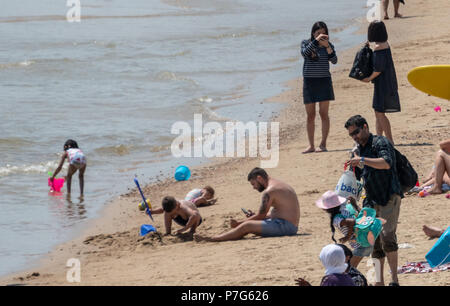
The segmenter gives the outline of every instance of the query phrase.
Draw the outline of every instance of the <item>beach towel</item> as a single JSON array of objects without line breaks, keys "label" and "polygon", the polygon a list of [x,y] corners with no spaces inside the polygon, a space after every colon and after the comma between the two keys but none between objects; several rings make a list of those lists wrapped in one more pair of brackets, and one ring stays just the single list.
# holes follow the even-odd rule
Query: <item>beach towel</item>
[{"label": "beach towel", "polygon": [[423,262],[409,262],[398,269],[398,274],[403,274],[414,273],[412,274],[425,273],[436,272],[450,270],[450,263],[448,263],[432,268],[431,267],[426,261],[421,261]]}]

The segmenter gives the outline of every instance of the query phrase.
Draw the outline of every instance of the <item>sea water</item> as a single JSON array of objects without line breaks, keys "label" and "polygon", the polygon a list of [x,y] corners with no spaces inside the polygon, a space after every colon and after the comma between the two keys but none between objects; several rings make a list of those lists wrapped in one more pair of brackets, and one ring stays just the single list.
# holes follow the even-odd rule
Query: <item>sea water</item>
[{"label": "sea water", "polygon": [[[192,122],[195,114],[201,113],[204,121],[267,121],[283,108],[283,104],[262,103],[265,99],[282,92],[283,82],[301,76],[300,41],[309,37],[312,24],[321,19],[330,27],[330,38],[338,52],[364,41],[364,36],[354,34],[360,20],[366,17],[366,4],[358,0],[329,0],[317,1],[295,0],[278,1],[258,0],[136,0],[130,1],[108,0],[81,0],[80,22],[68,22],[66,15],[70,9],[64,0],[2,0],[0,15],[0,275],[28,268],[57,244],[73,237],[88,219],[98,217],[98,212],[111,199],[133,187],[133,178],[138,175],[141,185],[163,176],[172,176],[176,165],[183,164],[194,166],[206,161],[201,158],[177,160],[171,156],[170,145],[176,135],[171,134],[171,125],[178,121]],[[56,170],[65,142],[69,138],[76,140],[87,157],[88,165],[85,177],[85,201],[78,200],[79,187],[77,174],[72,178],[72,198],[69,202],[64,195],[51,194],[47,185],[47,172]],[[66,164],[59,176],[65,176],[67,169]],[[130,209],[137,209],[137,203],[130,203]]]}]

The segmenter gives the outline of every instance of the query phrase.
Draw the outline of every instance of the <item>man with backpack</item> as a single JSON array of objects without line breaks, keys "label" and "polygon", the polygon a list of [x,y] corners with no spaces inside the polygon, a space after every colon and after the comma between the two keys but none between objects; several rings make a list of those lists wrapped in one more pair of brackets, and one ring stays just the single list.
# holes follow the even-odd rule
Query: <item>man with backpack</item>
[{"label": "man with backpack", "polygon": [[[396,158],[396,153],[394,148],[387,138],[380,136],[375,136],[371,134],[366,120],[358,114],[348,119],[345,126],[350,135],[357,144],[358,150],[354,152],[354,157],[347,161],[346,164],[359,170],[356,172],[357,176],[362,175],[366,197],[363,202],[363,207],[371,207],[376,210],[377,216],[386,220],[381,233],[375,243],[372,257],[379,260],[379,273],[380,278],[377,280],[376,285],[384,286],[384,278],[383,273],[385,257],[386,257],[391,271],[392,280],[389,286],[398,286],[397,268],[398,262],[398,249],[396,233],[397,226],[400,210],[401,199],[403,196],[402,187],[398,176]],[[362,168],[361,172],[357,167]]]}]

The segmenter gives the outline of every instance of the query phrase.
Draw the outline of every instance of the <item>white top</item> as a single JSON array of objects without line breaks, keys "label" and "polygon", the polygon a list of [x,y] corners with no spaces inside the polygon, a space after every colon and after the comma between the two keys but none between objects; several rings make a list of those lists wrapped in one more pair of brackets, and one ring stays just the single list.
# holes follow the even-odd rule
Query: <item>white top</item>
[{"label": "white top", "polygon": [[191,190],[187,195],[186,194],[185,200],[193,202],[196,199],[202,196],[202,192],[201,194],[202,189],[197,189],[199,188]]}]

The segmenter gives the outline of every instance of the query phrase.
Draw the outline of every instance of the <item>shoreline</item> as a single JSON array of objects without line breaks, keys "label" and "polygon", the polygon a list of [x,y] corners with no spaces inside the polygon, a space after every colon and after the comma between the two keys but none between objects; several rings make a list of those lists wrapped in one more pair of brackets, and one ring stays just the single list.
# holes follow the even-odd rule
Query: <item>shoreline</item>
[{"label": "shoreline", "polygon": [[[18,276],[25,274],[28,276],[38,272],[33,272],[46,265],[49,258],[49,254],[57,253],[59,249],[66,247],[81,237],[87,237],[95,234],[92,230],[98,222],[105,223],[101,221],[106,218],[107,210],[117,202],[120,202],[122,198],[126,198],[139,193],[136,187],[130,187],[128,192],[123,193],[116,196],[112,196],[103,203],[104,206],[97,211],[97,217],[87,220],[85,224],[79,225],[75,228],[76,233],[70,235],[68,240],[57,244],[48,251],[47,255],[42,255],[42,258],[33,263],[28,264],[25,268],[12,272],[0,277],[0,285],[4,279],[16,277],[26,279],[26,277]],[[243,161],[255,160],[259,157],[241,157],[229,158],[225,157],[221,158],[206,158],[205,156],[204,160],[198,162],[190,169],[193,174],[197,171],[201,173],[208,169],[220,167],[225,168],[231,163],[239,163]],[[280,94],[262,99],[261,104],[275,103],[276,104],[282,104],[282,110],[276,115],[272,115],[268,122],[273,122],[284,113],[289,111],[291,101],[280,98],[285,93],[295,89],[291,83],[297,81],[297,79],[279,82]],[[151,179],[151,182],[140,187],[144,190],[163,185],[176,184],[171,173],[166,176],[162,175]],[[356,33],[361,26],[361,21],[359,17],[354,18],[349,19],[347,23],[336,28],[330,28],[330,32],[334,35],[356,26]],[[280,124],[280,132],[279,145],[289,143],[288,136],[292,138],[292,132],[305,122],[303,117],[300,123],[296,123],[284,130]],[[340,50],[344,53],[351,48]],[[138,196],[136,204],[141,200]],[[331,69],[336,69],[333,64]],[[355,26],[354,22],[359,24]],[[113,216],[116,212],[111,213]]]},{"label": "shoreline", "polygon": [[[212,244],[187,241],[174,237],[164,237],[164,244],[152,237],[140,238],[138,232],[139,224],[148,223],[148,217],[137,210],[140,196],[136,188],[107,203],[99,212],[99,217],[88,221],[85,228],[76,239],[59,245],[34,268],[8,275],[0,280],[0,284],[69,285],[65,277],[67,271],[66,262],[68,258],[79,258],[82,266],[82,285],[126,284],[169,285],[181,285],[190,280],[190,285],[259,285],[294,285],[293,279],[306,274],[314,285],[323,273],[317,258],[321,247],[331,241],[326,217],[313,207],[314,202],[325,190],[333,188],[341,173],[339,164],[344,161],[352,143],[344,131],[342,119],[354,114],[354,105],[367,120],[374,133],[373,114],[370,106],[372,87],[347,78],[355,52],[360,47],[354,47],[338,55],[340,64],[338,68],[331,71],[336,94],[336,101],[330,103],[331,126],[328,144],[329,153],[300,154],[307,142],[304,125],[304,109],[300,93],[301,77],[288,82],[289,88],[277,97],[266,99],[272,101],[289,101],[281,114],[272,119],[283,123],[280,127],[280,162],[277,168],[268,170],[269,174],[282,179],[293,186],[299,196],[301,211],[299,233],[296,237],[266,238],[262,239],[251,236],[239,241]],[[450,7],[443,0],[433,4],[425,4],[410,0],[407,6],[402,6],[406,16],[420,7],[422,15],[427,10],[436,13],[431,16],[393,19],[386,22],[394,57],[399,85],[399,91],[403,110],[400,114],[390,116],[394,135],[402,153],[406,153],[421,178],[426,175],[437,147],[417,144],[438,143],[440,139],[450,132],[449,123],[444,117],[447,111],[440,116],[432,113],[421,114],[423,108],[422,104],[415,106],[411,101],[424,103],[429,110],[434,103],[446,103],[420,93],[407,83],[405,71],[429,60],[419,52],[408,49],[412,45],[439,54],[432,64],[442,60],[450,61],[445,29],[437,29],[429,24],[421,24],[419,33],[404,34],[408,24],[417,24],[416,18],[425,18],[439,24],[439,17],[445,18],[445,10],[438,10],[443,6]],[[179,198],[191,189],[210,182],[218,194],[219,204],[199,209],[206,222],[199,228],[199,232],[208,234],[221,232],[229,228],[228,217],[242,218],[241,206],[254,209],[259,204],[259,195],[247,187],[246,174],[251,168],[259,165],[259,161],[249,158],[237,158],[222,162],[211,161],[199,168],[192,169],[192,178],[185,182],[174,182],[170,177],[157,184],[146,185],[142,191],[159,207],[159,200],[163,195],[172,194]],[[424,204],[431,209],[441,207],[447,214],[427,212],[426,218],[437,223],[431,225],[443,226],[449,211],[440,201],[439,195],[422,199],[415,197],[406,197],[402,202],[422,212]],[[426,221],[414,219],[414,211],[402,210],[399,228],[399,244],[408,239],[421,239],[421,223],[417,224],[416,237],[403,230],[408,226],[407,217],[417,222]],[[418,284],[431,285],[435,284],[448,285],[449,281],[444,272],[415,276],[421,280]],[[187,257],[199,259],[198,265],[186,266],[186,261],[181,258],[170,262],[153,262],[178,252],[186,252]],[[435,242],[426,240],[419,248],[419,241],[409,256],[415,259]],[[261,272],[255,267],[247,269],[246,264],[254,261],[274,264],[273,269]],[[267,259],[264,253],[271,249],[280,250],[281,264],[274,255]],[[400,275],[400,281],[415,284],[413,275]],[[441,55],[429,42],[442,41]],[[163,229],[163,223],[160,217],[155,217],[156,228]],[[429,126],[422,125],[417,118],[433,120]],[[415,58],[407,62],[400,55],[406,52]],[[232,275],[246,267],[246,277]],[[316,121],[316,141],[320,130],[318,115]],[[406,257],[399,253],[399,267],[403,264]],[[177,274],[177,267],[187,267],[183,273]],[[364,259],[360,270],[367,273]],[[434,131],[434,125],[445,127],[439,131]],[[429,35],[430,28],[434,30],[434,38]],[[413,154],[417,146],[421,154]],[[227,274],[227,267],[235,273]],[[199,273],[187,278],[188,273]],[[323,173],[324,177],[317,177],[317,173]],[[37,270],[40,276],[32,275]]]}]

